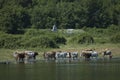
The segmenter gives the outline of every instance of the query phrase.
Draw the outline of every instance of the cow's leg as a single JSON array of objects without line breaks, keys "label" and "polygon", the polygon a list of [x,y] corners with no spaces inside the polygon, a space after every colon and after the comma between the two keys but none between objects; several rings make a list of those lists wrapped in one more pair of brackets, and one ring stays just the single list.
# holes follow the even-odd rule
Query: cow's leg
[{"label": "cow's leg", "polygon": [[112,55],[109,55],[109,59],[112,59]]}]

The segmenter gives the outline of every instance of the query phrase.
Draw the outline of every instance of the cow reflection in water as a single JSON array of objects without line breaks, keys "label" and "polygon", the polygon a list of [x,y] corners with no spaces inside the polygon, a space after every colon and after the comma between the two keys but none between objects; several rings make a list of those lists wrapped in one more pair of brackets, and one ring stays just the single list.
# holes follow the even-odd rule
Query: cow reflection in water
[{"label": "cow reflection in water", "polygon": [[15,51],[17,52],[13,53],[14,59],[15,57],[16,62],[23,62],[27,61],[27,62],[31,61],[35,61],[36,57],[38,54],[38,52],[29,51],[25,51],[21,52]]}]

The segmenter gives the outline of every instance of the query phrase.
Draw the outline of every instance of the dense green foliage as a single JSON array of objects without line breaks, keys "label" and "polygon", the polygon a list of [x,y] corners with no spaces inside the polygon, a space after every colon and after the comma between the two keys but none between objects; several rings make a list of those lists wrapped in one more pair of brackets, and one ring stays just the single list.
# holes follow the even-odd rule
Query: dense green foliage
[{"label": "dense green foliage", "polygon": [[38,47],[41,48],[51,48],[49,47],[54,48],[58,47],[53,40],[48,37],[44,36],[40,37],[34,37],[30,39],[25,41],[23,44],[25,47],[29,47],[34,48]]},{"label": "dense green foliage", "polygon": [[114,43],[120,43],[120,32],[119,34],[115,34],[115,35],[111,37],[111,42]]},{"label": "dense green foliage", "polygon": [[120,43],[120,29],[119,25],[118,27],[114,25],[113,25],[111,26],[110,27],[106,29],[90,28],[84,28],[84,30],[82,29],[73,29],[72,33],[68,33],[67,30],[67,29],[58,30],[57,32],[52,32],[51,30],[47,29],[29,29],[25,30],[25,33],[21,35],[17,35],[9,34],[2,32],[0,32],[0,48],[19,49],[17,48],[41,48],[39,49],[44,48],[59,48],[60,46],[72,44],[71,45],[75,44],[73,45],[78,45],[80,46],[85,44],[89,45],[93,44],[97,44],[112,43]]},{"label": "dense green foliage", "polygon": [[22,36],[18,35],[12,35],[3,33],[1,34],[0,35],[0,48],[10,48],[11,49],[20,48],[21,46],[20,41],[21,43],[20,39],[21,41]]},{"label": "dense green foliage", "polygon": [[93,44],[94,42],[94,41],[93,37],[88,34],[79,34],[81,35],[76,35],[71,38],[70,43],[83,44]]},{"label": "dense green foliage", "polygon": [[[120,43],[120,0],[0,0],[0,48],[8,48],[12,49],[19,48],[37,48],[35,47],[42,48],[58,48],[62,45],[73,44],[77,44],[79,45],[86,44],[103,43],[101,44],[108,43]],[[52,27],[55,23],[56,27],[57,25],[58,31],[54,32],[51,31]],[[67,32],[66,29],[74,29],[72,33]]]},{"label": "dense green foliage", "polygon": [[25,33],[24,35],[14,35],[8,34],[1,32],[0,33],[0,48],[7,48],[11,49],[24,48],[37,48],[35,47],[42,48],[60,48],[58,47],[62,44],[66,44],[66,40],[65,37],[55,33],[48,30],[40,30],[32,29],[28,29]]},{"label": "dense green foliage", "polygon": [[54,23],[55,24],[56,24],[59,29],[68,29],[66,28],[80,29],[84,27],[84,26],[89,27],[95,27],[104,28],[108,27],[113,24],[114,25],[119,26],[120,24],[120,0],[0,0],[0,31],[4,31],[5,32],[14,34],[18,33],[22,33],[21,30],[23,30],[26,28],[45,29],[51,29]]}]

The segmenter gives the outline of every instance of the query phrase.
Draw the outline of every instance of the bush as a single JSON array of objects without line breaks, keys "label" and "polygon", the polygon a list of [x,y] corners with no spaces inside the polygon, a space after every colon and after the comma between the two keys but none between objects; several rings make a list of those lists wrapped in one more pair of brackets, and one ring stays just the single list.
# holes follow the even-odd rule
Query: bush
[{"label": "bush", "polygon": [[21,47],[20,40],[21,40],[21,36],[15,35],[2,34],[1,36],[0,34],[0,48],[7,48],[12,49],[16,48]]},{"label": "bush", "polygon": [[113,25],[109,25],[111,26],[107,28],[106,32],[108,35],[109,36],[116,34],[120,31],[120,26]]},{"label": "bush", "polygon": [[[50,31],[50,30],[47,29],[42,29],[42,30],[40,29],[40,30],[36,30],[36,29],[29,29],[29,30],[28,29],[24,36],[23,36],[23,39],[26,42],[31,40],[28,40],[32,38],[32,39],[37,37],[40,37],[37,39],[42,40],[40,38],[42,38],[47,40],[48,39],[48,40],[52,40],[54,42],[54,44],[65,44],[66,43],[66,39],[58,33],[56,32],[56,33]],[[46,38],[48,38],[46,39]],[[29,43],[29,42],[28,42]],[[49,46],[50,47],[50,46]],[[51,47],[52,47],[52,46]]]},{"label": "bush", "polygon": [[55,44],[66,44],[66,40],[67,41],[63,36],[58,36],[56,35],[51,38],[57,43]]},{"label": "bush", "polygon": [[0,32],[1,33],[0,36],[0,48],[7,48],[11,49],[20,48],[34,48],[38,47],[43,48],[58,48],[59,46],[59,44],[64,44],[66,43],[66,39],[62,36],[58,35],[60,34],[54,33],[49,33],[49,30],[48,32],[44,30],[39,30],[32,29],[28,30],[24,35],[13,35],[7,34]]},{"label": "bush", "polygon": [[70,42],[80,44],[89,44],[94,43],[94,41],[93,37],[87,34],[80,34],[82,35],[75,36],[71,38]]},{"label": "bush", "polygon": [[32,37],[44,35],[54,35],[54,33],[53,33],[48,29],[28,29],[27,31],[26,29],[25,35],[24,33],[25,37]]},{"label": "bush", "polygon": [[58,48],[58,47],[53,40],[45,36],[40,36],[42,37],[34,37],[28,40],[29,41],[25,40],[27,41],[22,44],[26,47],[34,48],[36,47],[45,48]]},{"label": "bush", "polygon": [[116,33],[118,34],[113,35],[110,39],[112,43],[120,43],[120,33]]}]

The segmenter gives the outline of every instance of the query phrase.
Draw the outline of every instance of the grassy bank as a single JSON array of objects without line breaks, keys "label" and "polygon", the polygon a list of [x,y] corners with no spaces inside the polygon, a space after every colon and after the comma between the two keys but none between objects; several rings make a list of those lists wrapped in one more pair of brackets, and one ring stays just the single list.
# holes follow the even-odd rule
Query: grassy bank
[{"label": "grassy bank", "polygon": [[[12,57],[13,52],[18,51],[30,50],[39,52],[39,57],[38,55],[37,59],[43,59],[43,55],[42,57],[44,51],[59,51],[57,50],[66,51],[78,51],[80,53],[82,50],[87,49],[91,49],[89,48],[94,49],[96,49],[96,51],[100,52],[106,48],[108,48],[112,51],[113,57],[120,57],[120,44],[99,44],[85,45],[79,45],[75,44],[77,45],[61,45],[60,48],[56,48],[52,49],[48,48],[46,49],[36,48],[22,49],[0,49],[0,61],[5,60],[14,60],[13,55]],[[100,58],[102,55],[99,55]]]}]

